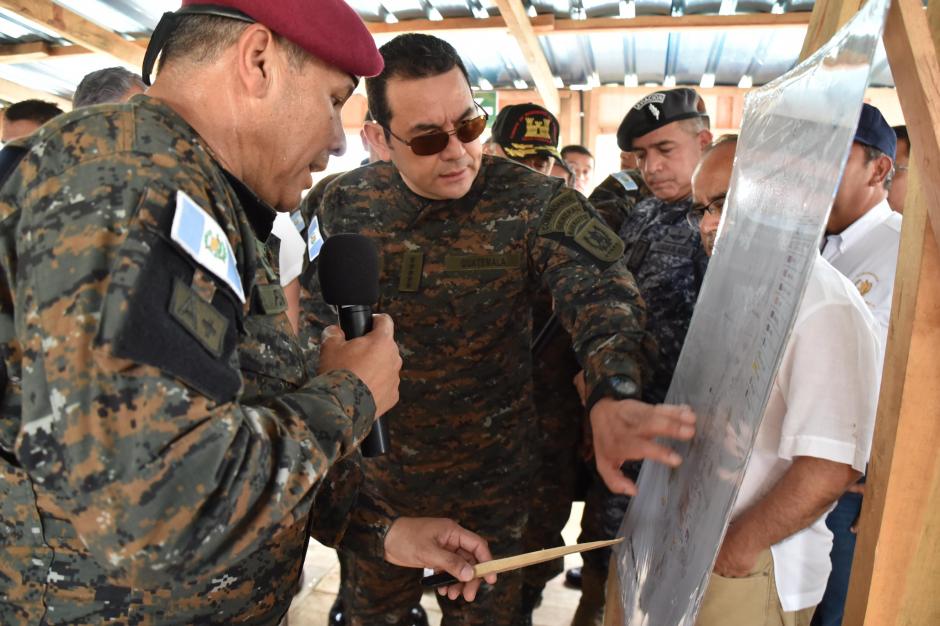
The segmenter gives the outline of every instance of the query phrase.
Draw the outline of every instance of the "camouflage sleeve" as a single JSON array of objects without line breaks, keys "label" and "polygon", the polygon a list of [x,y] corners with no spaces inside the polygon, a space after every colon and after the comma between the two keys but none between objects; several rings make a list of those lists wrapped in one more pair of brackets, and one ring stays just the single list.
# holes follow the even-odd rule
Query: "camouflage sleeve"
[{"label": "camouflage sleeve", "polygon": [[603,219],[615,232],[619,232],[624,221],[632,212],[636,204],[648,191],[639,174],[634,170],[617,172],[604,180],[593,190],[589,198],[589,202]]},{"label": "camouflage sleeve", "polygon": [[[168,235],[177,189],[185,188],[224,229],[234,248],[247,256],[230,213],[204,196],[212,185],[176,164],[159,171],[155,159],[126,154],[55,172],[39,158],[20,168],[21,180],[11,180],[0,200],[0,213],[7,217],[20,207],[16,266],[4,270],[15,278],[16,335],[23,350],[23,405],[17,456],[45,498],[71,522],[97,561],[131,584],[178,579],[220,570],[258,550],[282,528],[308,515],[315,487],[335,460],[351,453],[371,427],[376,407],[366,386],[349,371],[336,371],[311,379],[305,387],[257,407],[240,403],[242,383],[236,346],[244,309],[226,282],[195,264]],[[148,180],[141,181],[128,174],[147,171]]]},{"label": "camouflage sleeve", "polygon": [[645,308],[633,278],[622,263],[623,242],[600,218],[588,201],[575,191],[560,186],[531,228],[529,237],[530,261],[536,274],[552,294],[555,313],[572,337],[574,348],[585,371],[588,393],[591,403],[604,396],[638,397],[652,346],[645,330]]}]

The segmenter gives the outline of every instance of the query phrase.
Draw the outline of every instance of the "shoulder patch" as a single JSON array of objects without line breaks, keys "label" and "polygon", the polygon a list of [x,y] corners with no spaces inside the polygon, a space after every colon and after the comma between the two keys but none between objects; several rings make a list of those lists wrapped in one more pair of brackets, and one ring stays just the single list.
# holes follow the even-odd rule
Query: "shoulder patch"
[{"label": "shoulder patch", "polygon": [[311,262],[315,260],[319,254],[323,244],[324,240],[319,226],[318,217],[314,216],[308,228],[307,239],[308,260]]},{"label": "shoulder patch", "polygon": [[624,171],[613,172],[611,176],[627,191],[637,191],[639,188],[635,181]]},{"label": "shoulder patch", "polygon": [[538,231],[539,236],[554,233],[567,233],[569,221],[580,222],[580,217],[587,214],[583,203],[576,192],[566,188],[551,201],[543,215]]},{"label": "shoulder patch", "polygon": [[298,232],[303,231],[305,227],[305,223],[303,215],[300,209],[297,209],[290,214],[291,221]]},{"label": "shoulder patch", "polygon": [[209,303],[205,301],[192,289],[184,284],[178,277],[173,280],[173,288],[169,311],[174,318],[215,357],[221,357],[223,353],[225,335],[228,329],[229,320]]},{"label": "shoulder patch", "polygon": [[611,263],[618,260],[624,252],[624,243],[611,229],[596,218],[591,218],[575,235],[574,240],[587,252],[599,260]]},{"label": "shoulder patch", "polygon": [[177,190],[176,207],[170,237],[178,244],[198,263],[230,287],[242,303],[247,302],[232,247],[222,227],[203,209],[184,192]]}]

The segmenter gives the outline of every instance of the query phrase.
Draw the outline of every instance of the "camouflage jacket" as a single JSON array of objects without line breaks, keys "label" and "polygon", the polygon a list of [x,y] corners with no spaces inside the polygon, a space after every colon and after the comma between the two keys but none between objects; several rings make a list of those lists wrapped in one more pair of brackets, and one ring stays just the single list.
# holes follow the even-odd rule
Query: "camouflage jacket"
[{"label": "camouflage jacket", "polygon": [[615,231],[619,230],[624,221],[632,212],[637,203],[644,198],[652,194],[646,185],[639,170],[623,170],[610,175],[594,188],[589,197],[590,202],[604,219]]},{"label": "camouflage jacket", "polygon": [[670,203],[650,195],[639,201],[620,226],[619,233],[627,245],[624,257],[627,266],[634,275],[641,294],[647,306],[648,328],[657,345],[659,352],[652,369],[652,375],[643,392],[643,400],[652,403],[659,403],[664,401],[688,328],[707,264],[707,259],[702,246],[698,230],[691,227],[686,216],[692,205],[692,198]]},{"label": "camouflage jacket", "polygon": [[[169,108],[143,95],[126,104],[82,109],[56,119],[29,140],[28,151],[0,192],[0,348],[8,375],[0,418],[0,621],[6,625],[40,623],[278,623],[288,606],[299,574],[314,495],[330,465],[353,450],[370,427],[375,411],[371,395],[359,379],[344,370],[313,378],[283,313],[283,295],[260,242],[269,233],[274,212],[216,164],[193,130]],[[187,254],[184,241],[217,258],[230,272],[219,271]],[[180,209],[181,191],[204,211],[197,225],[189,221],[200,212]]]},{"label": "camouflage jacket", "polygon": [[[327,189],[320,207],[303,206],[308,219],[308,242],[332,233],[357,232],[371,237],[379,247],[381,262],[379,311],[392,315],[404,362],[399,404],[388,415],[392,449],[388,457],[373,462],[375,467],[416,478],[436,473],[434,489],[423,489],[423,502],[432,507],[436,494],[453,499],[456,489],[485,483],[506,492],[519,489],[513,481],[525,467],[534,425],[532,391],[532,307],[539,289],[550,289],[557,313],[587,373],[589,390],[632,397],[639,393],[647,352],[643,307],[633,281],[620,262],[622,243],[600,220],[584,198],[561,182],[506,159],[486,157],[468,194],[455,201],[430,201],[410,192],[393,165],[377,162],[339,177]],[[336,315],[321,300],[314,253],[301,278],[301,336],[311,345]]]}]

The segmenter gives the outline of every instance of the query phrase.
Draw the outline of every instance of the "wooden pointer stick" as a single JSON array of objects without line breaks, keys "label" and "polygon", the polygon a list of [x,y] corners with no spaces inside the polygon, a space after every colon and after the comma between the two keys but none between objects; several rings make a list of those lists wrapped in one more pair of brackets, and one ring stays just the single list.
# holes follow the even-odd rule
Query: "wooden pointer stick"
[{"label": "wooden pointer stick", "polygon": [[[570,554],[592,550],[617,544],[621,542],[624,538],[562,546],[484,562],[474,566],[474,578],[480,578],[493,573],[501,573],[548,561]],[[459,582],[456,578],[445,572],[422,578],[422,586],[429,588],[445,586]]]}]

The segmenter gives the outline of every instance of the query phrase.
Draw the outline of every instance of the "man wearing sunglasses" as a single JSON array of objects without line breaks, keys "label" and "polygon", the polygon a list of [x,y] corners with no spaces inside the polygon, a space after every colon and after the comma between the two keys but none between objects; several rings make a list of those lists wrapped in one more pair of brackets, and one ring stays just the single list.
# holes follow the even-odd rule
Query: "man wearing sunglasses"
[{"label": "man wearing sunglasses", "polygon": [[[826,589],[833,536],[826,526],[826,515],[848,486],[852,485],[864,470],[869,455],[877,405],[882,350],[877,323],[855,286],[817,253],[732,512],[731,521],[719,551],[696,622],[697,626],[741,626],[754,624],[807,625]],[[689,218],[700,227],[705,253],[712,255],[730,181],[737,143],[736,136],[724,137],[706,152],[693,178],[695,204]]]},{"label": "man wearing sunglasses", "polygon": [[[640,393],[649,347],[642,329],[643,311],[631,277],[620,262],[622,244],[581,195],[557,180],[506,159],[483,156],[479,138],[487,120],[473,100],[466,69],[452,46],[433,36],[412,34],[397,37],[381,48],[386,69],[365,85],[376,126],[366,131],[383,160],[341,176],[328,187],[318,211],[319,236],[354,231],[371,237],[381,249],[380,310],[394,316],[404,361],[400,405],[388,417],[392,451],[387,456],[365,461],[364,493],[387,509],[403,515],[450,514],[481,533],[500,557],[520,552],[529,504],[528,483],[534,469],[533,444],[537,437],[532,398],[531,311],[535,292],[542,286],[551,290],[556,313],[571,336],[585,371],[599,470],[614,490],[624,493],[636,488],[618,472],[625,459],[647,457],[675,466],[681,459],[652,440],[657,436],[689,438],[694,430],[694,416],[686,407],[654,407],[632,400]],[[407,614],[421,596],[418,574],[384,564],[355,546],[344,546],[350,564],[347,583],[341,590],[351,624],[408,624]],[[439,598],[447,624],[526,624],[520,601],[521,572],[502,574],[497,585],[483,589],[472,607],[451,593]],[[335,315],[320,299],[314,258],[305,271],[302,330],[311,339]],[[361,523],[354,513],[351,528]]]},{"label": "man wearing sunglasses", "polygon": [[[0,194],[0,343],[0,624],[12,625],[129,623],[277,625],[286,613],[298,580],[312,512],[331,513],[318,498],[338,461],[353,454],[375,420],[397,402],[400,359],[389,317],[376,316],[374,332],[346,342],[337,328],[326,329],[315,369],[292,336],[274,263],[265,244],[277,209],[292,210],[315,170],[345,148],[340,112],[360,76],[379,73],[383,62],[359,16],[341,0],[297,0],[286,4],[257,0],[216,0],[211,6],[186,0],[179,11],[166,14],[154,32],[145,62],[145,78],[162,48],[161,69],[150,91],[125,103],[75,110],[3,152]],[[472,578],[471,562],[491,557],[484,541],[451,520],[393,518],[376,506],[348,541],[402,566],[444,568],[466,582]],[[450,589],[472,598],[479,581]]]}]

